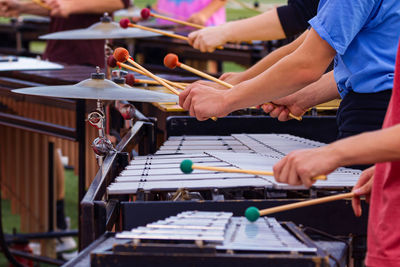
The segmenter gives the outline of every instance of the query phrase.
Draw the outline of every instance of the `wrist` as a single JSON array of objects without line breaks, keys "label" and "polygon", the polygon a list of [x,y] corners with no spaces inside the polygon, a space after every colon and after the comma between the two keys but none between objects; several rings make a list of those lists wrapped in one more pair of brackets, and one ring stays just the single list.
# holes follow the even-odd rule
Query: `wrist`
[{"label": "wrist", "polygon": [[346,165],[345,159],[345,155],[342,150],[340,145],[338,145],[338,142],[334,142],[334,143],[328,145],[322,148],[327,152],[326,155],[329,159],[330,158],[332,163],[335,167],[335,168]]},{"label": "wrist", "polygon": [[224,96],[224,105],[226,106],[225,110],[229,112],[228,113],[244,108],[243,103],[242,105],[241,100],[245,99],[240,93],[244,91],[241,87],[242,86],[247,86],[242,84],[244,83],[241,83],[236,85],[230,89],[225,91]]},{"label": "wrist", "polygon": [[235,39],[233,34],[231,34],[235,31],[233,29],[234,27],[234,23],[232,22],[228,22],[226,23],[216,27],[221,27],[221,31],[220,31],[222,35],[224,42],[224,43],[231,42],[235,42]]}]

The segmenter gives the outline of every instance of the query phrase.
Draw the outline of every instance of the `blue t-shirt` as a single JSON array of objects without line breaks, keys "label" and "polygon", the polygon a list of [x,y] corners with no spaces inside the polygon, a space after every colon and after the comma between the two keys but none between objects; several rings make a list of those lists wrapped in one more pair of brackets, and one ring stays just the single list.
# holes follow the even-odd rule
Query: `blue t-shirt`
[{"label": "blue t-shirt", "polygon": [[360,93],[369,93],[392,89],[396,56],[397,46],[400,34],[400,0],[321,0],[319,6],[317,15],[309,21],[310,24],[315,31],[336,50],[334,73],[335,80],[337,84],[339,92],[342,98],[351,90]]}]

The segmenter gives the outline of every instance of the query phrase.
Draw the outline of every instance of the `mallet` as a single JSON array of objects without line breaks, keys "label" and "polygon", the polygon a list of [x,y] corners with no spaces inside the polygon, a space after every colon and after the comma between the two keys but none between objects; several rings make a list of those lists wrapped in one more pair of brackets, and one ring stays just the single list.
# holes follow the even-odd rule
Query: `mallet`
[{"label": "mallet", "polygon": [[[140,25],[129,22],[131,21],[127,18],[120,20],[120,26],[123,28],[133,27],[138,28],[143,30],[152,32],[160,34],[166,36],[182,40],[187,41],[188,41],[188,37],[171,33],[156,29]],[[217,49],[223,49],[223,47],[222,46],[218,46]]]},{"label": "mallet", "polygon": [[[252,170],[238,169],[232,168],[218,167],[206,166],[194,165],[192,161],[188,159],[186,159],[181,162],[180,167],[180,168],[182,172],[187,174],[192,173],[194,169],[203,170],[207,170],[219,172],[238,173],[242,173],[256,175],[261,175],[274,176],[273,172],[269,171],[262,171]],[[327,179],[326,175],[321,175],[314,177],[313,180],[325,180]]]},{"label": "mallet", "polygon": [[[232,88],[234,86],[226,82],[216,78],[208,74],[198,70],[183,63],[179,62],[178,56],[176,54],[170,53],[164,57],[164,65],[169,68],[172,69],[176,68],[177,66],[182,68],[199,76],[217,83],[228,88]],[[301,121],[303,117],[293,115],[292,113],[289,113],[289,117],[290,117],[299,121]]]},{"label": "mallet", "polygon": [[143,72],[147,76],[155,80],[165,87],[173,93],[177,95],[181,93],[178,91],[170,85],[157,76],[152,73],[134,61],[132,57],[131,58],[127,49],[120,47],[115,50],[113,55],[116,60],[117,61],[123,63],[127,61]]},{"label": "mallet", "polygon": [[[168,89],[173,93],[177,95],[181,93],[164,81],[164,80],[153,74],[149,71],[147,70],[139,64],[134,61],[132,57],[131,58],[127,49],[120,47],[115,50],[113,55],[115,59],[119,62],[123,63],[127,61],[142,71],[149,77],[157,81],[162,85]],[[215,117],[211,117],[212,120],[216,121],[218,119]]]},{"label": "mallet", "polygon": [[255,207],[251,207],[247,208],[245,212],[245,216],[249,221],[253,222],[257,220],[260,216],[264,216],[270,214],[289,210],[319,204],[334,201],[347,198],[351,198],[355,196],[355,192],[351,192],[349,193],[339,194],[331,196],[310,200],[294,203],[275,207],[261,210]]},{"label": "mallet", "polygon": [[[146,76],[147,76],[144,72],[139,69],[123,63],[119,62],[115,59],[113,55],[110,55],[107,59],[107,63],[109,67],[114,68],[118,66],[118,67],[128,69],[130,70]],[[186,88],[186,85],[184,84],[174,82],[161,78],[159,79],[161,79],[168,84],[177,88],[183,90]],[[156,81],[152,81],[151,84],[160,84]]]},{"label": "mallet", "polygon": [[202,29],[206,27],[204,26],[177,19],[172,18],[158,14],[152,13],[150,9],[146,8],[145,8],[141,10],[141,17],[145,20],[147,20],[150,16],[165,20],[167,20],[175,23],[184,25],[199,29]]}]

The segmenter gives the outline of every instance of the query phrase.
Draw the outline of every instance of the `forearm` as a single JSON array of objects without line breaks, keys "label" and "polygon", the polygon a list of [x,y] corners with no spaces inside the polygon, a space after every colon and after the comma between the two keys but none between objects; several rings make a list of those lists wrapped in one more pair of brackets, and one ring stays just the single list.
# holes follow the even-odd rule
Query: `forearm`
[{"label": "forearm", "polygon": [[272,9],[259,15],[249,18],[236,21],[229,22],[222,26],[228,35],[228,42],[236,42],[258,40],[273,40],[285,38],[285,35],[278,16],[276,8]]},{"label": "forearm", "polygon": [[228,90],[225,99],[232,110],[231,111],[265,103],[291,94],[320,79],[336,52],[323,40],[319,37],[315,31],[311,31],[302,45],[294,52],[282,59],[276,64],[256,77],[238,84],[230,90]]},{"label": "forearm", "polygon": [[311,84],[291,95],[296,101],[297,105],[306,110],[320,104],[336,99],[340,98],[340,94],[338,92],[336,83],[334,79],[333,71],[325,74],[317,81]]},{"label": "forearm", "polygon": [[203,13],[202,14],[208,18],[209,18],[216,12],[221,8],[225,6],[226,2],[226,0],[214,0],[211,2],[199,12]]},{"label": "forearm", "polygon": [[355,136],[337,141],[329,145],[325,148],[335,160],[338,166],[344,166],[358,164],[371,164],[380,162],[395,161],[400,160],[400,139],[398,138],[400,134],[400,125],[395,125],[395,126],[381,130],[365,133]]},{"label": "forearm", "polygon": [[71,0],[72,4],[70,8],[71,8],[70,14],[95,13],[93,14],[95,14],[107,12],[112,12],[123,8],[123,4],[121,0],[112,0],[90,1]]},{"label": "forearm", "polygon": [[262,73],[268,69],[280,60],[293,52],[302,44],[307,34],[308,31],[301,35],[301,36],[291,43],[280,48],[272,52],[265,57],[253,66],[245,71],[241,75],[241,80],[243,81],[251,79]]},{"label": "forearm", "polygon": [[42,16],[49,16],[49,10],[41,6],[30,1],[26,2],[20,2],[19,10],[19,14],[28,14]]}]

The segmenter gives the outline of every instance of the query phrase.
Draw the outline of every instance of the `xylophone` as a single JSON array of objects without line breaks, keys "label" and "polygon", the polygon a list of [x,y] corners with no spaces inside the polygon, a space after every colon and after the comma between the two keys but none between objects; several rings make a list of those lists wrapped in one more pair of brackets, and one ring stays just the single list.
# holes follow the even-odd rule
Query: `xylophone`
[{"label": "xylophone", "polygon": [[[221,189],[228,189],[247,188],[252,191],[256,188],[269,191],[278,190],[302,189],[302,187],[295,187],[275,182],[272,176],[256,176],[248,174],[217,173],[213,171],[197,170],[190,174],[182,174],[178,165],[185,159],[189,159],[199,166],[230,167],[242,169],[253,169],[271,171],[274,164],[278,162],[287,152],[299,149],[309,148],[314,145],[306,143],[304,139],[286,135],[281,139],[280,135],[271,135],[257,135],[259,139],[272,140],[266,147],[264,142],[257,149],[264,154],[255,154],[220,152],[214,152],[222,148],[228,151],[233,144],[213,148],[213,143],[201,146],[204,142],[197,143],[199,151],[209,151],[203,153],[187,155],[188,154],[179,155],[173,154],[146,156],[137,157],[128,165],[108,188],[108,195],[117,195],[126,194],[131,195],[144,194],[160,194],[160,192],[172,193],[181,188],[191,191],[198,190],[204,190],[213,191]],[[330,190],[334,188],[345,190],[354,186],[362,171],[345,168],[341,168],[328,175],[327,181],[318,180],[312,188],[323,190]],[[285,143],[276,142],[280,139],[288,141]],[[246,149],[246,143],[242,143],[242,149]],[[188,151],[192,152],[196,147],[190,147]],[[279,145],[274,147],[274,141]],[[185,153],[184,149],[179,151]],[[214,137],[217,142],[218,137]]]},{"label": "xylophone", "polygon": [[[172,117],[167,121],[168,139],[154,155],[139,156],[130,161],[124,154],[114,154],[114,164],[110,163],[110,171],[115,164],[116,171],[103,172],[101,177],[99,173],[89,191],[100,193],[86,195],[81,207],[91,210],[85,218],[86,232],[95,231],[95,235],[87,239],[86,244],[91,243],[105,231],[110,230],[116,225],[118,230],[129,230],[186,210],[205,210],[233,212],[234,216],[242,216],[248,207],[253,206],[262,209],[296,202],[300,199],[327,196],[349,191],[360,174],[358,170],[340,168],[330,175],[326,181],[319,181],[311,188],[293,187],[276,183],[273,178],[243,174],[230,174],[196,170],[190,175],[183,174],[178,168],[182,160],[190,158],[198,165],[234,167],[244,169],[271,170],[271,166],[290,151],[295,149],[314,148],[333,140],[335,135],[335,118],[304,117],[302,122],[295,121],[280,123],[270,118],[253,116],[233,116],[212,121],[199,122],[187,117]],[[363,238],[366,233],[367,217],[355,218],[348,200],[338,201],[275,214],[278,220],[290,221],[325,231],[333,235],[354,236],[353,244],[355,251],[360,247],[360,253],[355,256],[360,263],[363,258]],[[259,132],[264,134],[242,134],[247,131]],[[277,132],[274,134],[265,134],[266,132]]]},{"label": "xylophone", "polygon": [[313,240],[300,229],[290,222],[282,223],[271,217],[266,217],[254,223],[250,223],[243,217],[236,217],[230,212],[190,211],[186,211],[127,231],[119,232],[114,236],[103,236],[85,251],[72,261],[67,263],[66,266],[79,266],[83,265],[98,266],[128,266],[133,263],[140,265],[154,266],[158,264],[165,266],[242,266],[247,263],[257,266],[325,266],[345,266],[347,262],[347,244],[336,240],[327,241]]}]

